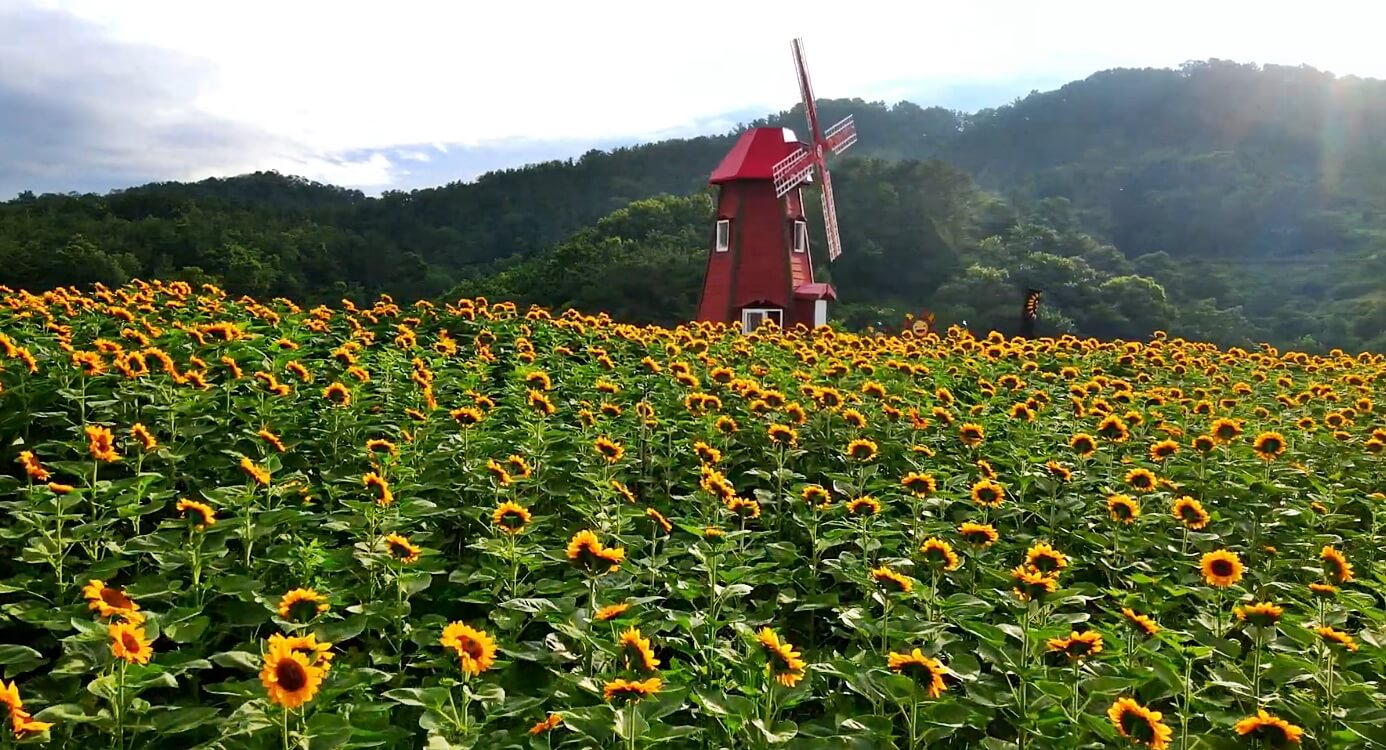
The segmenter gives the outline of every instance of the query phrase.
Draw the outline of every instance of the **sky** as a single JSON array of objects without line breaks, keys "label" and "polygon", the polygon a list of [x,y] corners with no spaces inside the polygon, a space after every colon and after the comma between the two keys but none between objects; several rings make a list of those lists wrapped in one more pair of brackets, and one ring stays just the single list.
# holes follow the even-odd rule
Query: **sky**
[{"label": "sky", "polygon": [[1188,60],[1218,58],[1266,64],[1306,64],[1342,75],[1386,78],[1386,60],[1376,43],[1386,12],[1375,0],[1219,0],[1132,2],[969,0],[965,2],[708,0],[674,4],[627,0],[473,2],[468,0],[357,2],[351,0],[0,0],[0,201],[21,192],[102,191],[153,181],[190,180],[270,169],[376,193],[472,179],[486,171],[652,140],[718,133],[798,103],[789,40],[802,36],[817,97],[938,105],[972,111],[1116,67],[1174,67]]}]

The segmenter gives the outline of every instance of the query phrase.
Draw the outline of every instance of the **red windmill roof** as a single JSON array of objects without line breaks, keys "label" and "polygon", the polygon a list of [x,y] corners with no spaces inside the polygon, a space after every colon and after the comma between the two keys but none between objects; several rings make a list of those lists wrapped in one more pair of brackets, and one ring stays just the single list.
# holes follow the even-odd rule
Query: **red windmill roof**
[{"label": "red windmill roof", "polygon": [[804,146],[789,128],[761,127],[748,130],[742,134],[711,175],[710,184],[718,184],[734,180],[772,180],[773,167],[783,159]]}]

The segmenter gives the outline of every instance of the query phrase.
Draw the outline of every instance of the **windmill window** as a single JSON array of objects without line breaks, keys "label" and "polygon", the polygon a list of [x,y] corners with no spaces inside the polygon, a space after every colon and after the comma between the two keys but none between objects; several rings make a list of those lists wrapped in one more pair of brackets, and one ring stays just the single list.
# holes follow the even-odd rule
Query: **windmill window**
[{"label": "windmill window", "polygon": [[783,328],[783,310],[779,308],[743,308],[742,313],[743,332],[750,333],[767,320],[771,320],[779,327]]},{"label": "windmill window", "polygon": [[807,227],[806,221],[801,220],[795,220],[793,227],[793,250],[797,253],[805,253],[808,244]]},{"label": "windmill window", "polygon": [[730,233],[730,219],[719,219],[716,225],[716,241],[715,248],[716,252],[725,252],[729,249]]}]

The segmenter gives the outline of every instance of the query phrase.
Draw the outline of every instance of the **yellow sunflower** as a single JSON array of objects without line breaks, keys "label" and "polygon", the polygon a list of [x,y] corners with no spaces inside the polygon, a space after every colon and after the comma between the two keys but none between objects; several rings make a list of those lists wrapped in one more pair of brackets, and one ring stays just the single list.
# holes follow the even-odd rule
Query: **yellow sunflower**
[{"label": "yellow sunflower", "polygon": [[1258,741],[1271,748],[1284,748],[1292,744],[1299,744],[1304,733],[1304,729],[1275,716],[1262,709],[1258,709],[1257,714],[1238,721],[1234,727],[1237,734]]},{"label": "yellow sunflower", "polygon": [[263,658],[263,665],[260,675],[260,680],[271,703],[287,709],[296,709],[311,701],[318,693],[327,671],[325,667],[312,664],[308,655],[281,641],[269,647]]},{"label": "yellow sunflower", "polygon": [[1221,588],[1225,588],[1235,584],[1243,577],[1244,567],[1237,554],[1227,550],[1218,550],[1204,554],[1200,562],[1200,569],[1206,581],[1209,585]]},{"label": "yellow sunflower", "polygon": [[133,664],[148,664],[153,654],[151,643],[142,626],[128,622],[115,622],[110,625],[108,630],[111,652],[117,658]]},{"label": "yellow sunflower", "polygon": [[912,677],[924,686],[930,698],[938,698],[947,689],[943,678],[950,672],[940,661],[924,655],[918,647],[907,653],[889,652],[888,657],[888,667],[894,672]]},{"label": "yellow sunflower", "polygon": [[768,656],[767,668],[776,681],[786,687],[792,687],[802,680],[807,665],[799,653],[789,642],[782,640],[774,630],[768,627],[762,627],[755,637]]},{"label": "yellow sunflower", "polygon": [[1162,721],[1163,716],[1161,712],[1151,710],[1130,698],[1122,697],[1108,709],[1108,717],[1121,736],[1153,750],[1166,750],[1169,746],[1172,735],[1172,729]]},{"label": "yellow sunflower", "polygon": [[328,611],[330,607],[327,597],[312,589],[299,588],[288,591],[281,597],[277,609],[278,615],[285,620],[306,621]]},{"label": "yellow sunflower", "polygon": [[471,627],[461,622],[452,622],[443,629],[440,642],[444,647],[453,649],[459,657],[461,670],[465,676],[472,677],[491,669],[495,662],[497,651],[496,643],[486,632]]}]

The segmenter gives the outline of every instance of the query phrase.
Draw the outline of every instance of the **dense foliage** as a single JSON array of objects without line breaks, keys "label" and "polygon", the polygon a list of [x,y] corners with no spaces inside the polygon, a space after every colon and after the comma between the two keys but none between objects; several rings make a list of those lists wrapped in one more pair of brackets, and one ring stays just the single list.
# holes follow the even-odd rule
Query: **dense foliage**
[{"label": "dense foliage", "polygon": [[1386,429],[1380,416],[1386,357],[1220,349],[1161,336],[1126,344],[1074,338],[866,337],[829,331],[743,334],[709,325],[654,328],[483,301],[302,308],[287,300],[257,301],[178,283],[0,298],[0,445],[4,445],[0,654],[10,734],[61,747],[246,750],[264,748],[987,748],[1367,748],[1386,744],[1381,556]]},{"label": "dense foliage", "polygon": [[[1035,285],[1050,291],[1044,310],[1049,330],[1141,337],[1155,327],[1233,345],[1265,340],[1315,351],[1335,345],[1386,350],[1386,146],[1386,84],[1297,68],[1209,61],[1173,70],[1115,70],[972,115],[907,103],[823,102],[825,121],[853,112],[863,137],[836,170],[846,256],[828,270],[844,301],[838,317],[851,325],[898,321],[903,313],[932,309],[944,320],[1012,331],[1021,287]],[[273,174],[143,186],[104,196],[25,196],[0,205],[0,282],[36,288],[98,280],[111,284],[152,277],[221,282],[237,292],[329,301],[387,291],[406,298],[485,290],[617,314],[630,320],[667,322],[690,316],[708,234],[705,216],[683,202],[652,210],[668,222],[653,236],[609,231],[629,204],[661,195],[701,197],[707,176],[735,138],[730,134],[652,144],[488,174],[474,182],[367,198],[360,193]],[[548,253],[585,260],[548,284],[550,298],[517,283],[560,267]],[[753,124],[803,125],[798,109]],[[518,264],[526,267],[502,279],[493,276]]]}]

